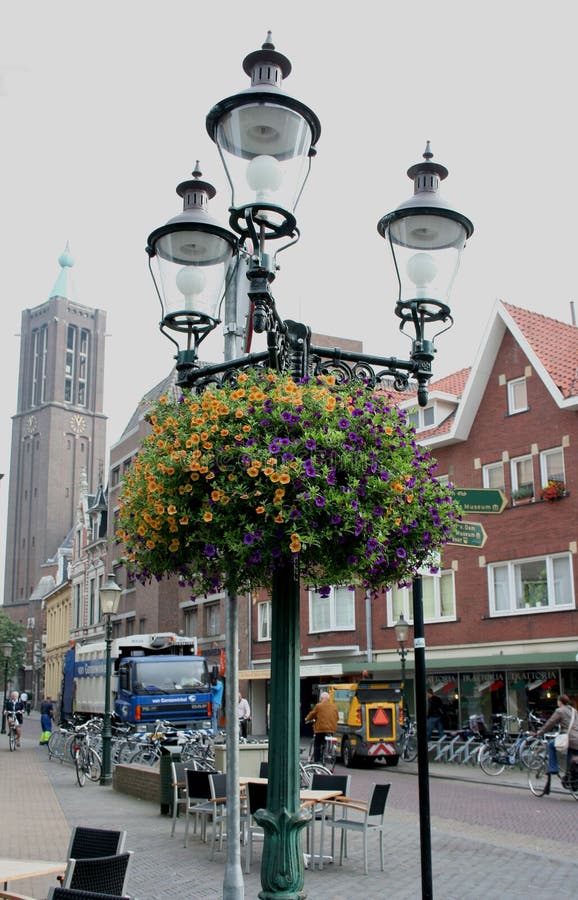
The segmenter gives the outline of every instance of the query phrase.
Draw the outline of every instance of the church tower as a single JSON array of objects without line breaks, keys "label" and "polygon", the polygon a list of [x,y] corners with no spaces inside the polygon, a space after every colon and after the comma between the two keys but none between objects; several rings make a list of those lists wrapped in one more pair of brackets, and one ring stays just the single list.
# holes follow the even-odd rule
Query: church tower
[{"label": "church tower", "polygon": [[7,611],[11,605],[26,603],[43,574],[42,565],[54,557],[75,523],[82,477],[85,471],[89,491],[94,492],[105,473],[106,419],[103,413],[103,389],[106,312],[87,307],[76,301],[70,274],[74,261],[67,247],[59,258],[61,270],[48,301],[22,312],[20,359],[17,410],[13,418],[8,501],[4,603]]}]

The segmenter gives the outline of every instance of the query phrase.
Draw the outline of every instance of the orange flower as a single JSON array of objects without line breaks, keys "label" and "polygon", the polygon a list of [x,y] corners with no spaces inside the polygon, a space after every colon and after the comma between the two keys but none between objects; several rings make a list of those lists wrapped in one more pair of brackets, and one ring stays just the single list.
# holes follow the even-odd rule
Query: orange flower
[{"label": "orange flower", "polygon": [[255,511],[256,511],[257,514],[263,514],[265,511],[265,507],[263,506],[258,506]]},{"label": "orange flower", "polygon": [[251,477],[257,477],[259,474],[259,469],[253,466],[251,466],[247,468],[247,474]]},{"label": "orange flower", "polygon": [[208,522],[212,521],[213,517],[213,516],[212,512],[208,511],[208,510],[204,512],[203,516],[203,520],[208,523]]},{"label": "orange flower", "polygon": [[279,478],[280,483],[282,484],[286,484],[290,482],[290,475],[287,473],[282,473],[280,477]]},{"label": "orange flower", "polygon": [[175,515],[177,511],[176,507],[172,504],[168,506],[167,511],[168,515],[173,516]]}]

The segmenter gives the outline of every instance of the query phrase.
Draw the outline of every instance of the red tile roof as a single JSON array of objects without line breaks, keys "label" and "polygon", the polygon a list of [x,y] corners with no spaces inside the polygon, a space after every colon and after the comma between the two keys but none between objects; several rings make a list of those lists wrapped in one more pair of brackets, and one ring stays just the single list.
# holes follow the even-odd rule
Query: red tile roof
[{"label": "red tile roof", "polygon": [[563,396],[567,398],[578,394],[578,327],[552,319],[544,315],[520,308],[507,303],[503,303],[504,308],[515,322]]}]

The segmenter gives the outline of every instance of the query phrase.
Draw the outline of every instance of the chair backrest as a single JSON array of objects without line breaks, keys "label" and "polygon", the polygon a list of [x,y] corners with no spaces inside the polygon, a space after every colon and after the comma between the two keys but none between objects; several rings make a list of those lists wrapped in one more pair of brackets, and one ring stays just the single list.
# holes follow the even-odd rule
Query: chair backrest
[{"label": "chair backrest", "polygon": [[127,895],[123,896],[91,892],[78,889],[71,889],[60,887],[52,887],[49,892],[47,900],[131,900]]},{"label": "chair backrest", "polygon": [[368,805],[368,818],[383,816],[391,784],[381,784],[373,784]]},{"label": "chair backrest", "polygon": [[311,790],[338,790],[342,792],[343,796],[350,796],[350,791],[351,775],[330,775],[319,773],[314,773],[312,777],[311,786]]},{"label": "chair backrest", "polygon": [[186,763],[180,762],[171,762],[171,769],[172,781],[173,785],[186,785],[186,774],[185,776]]},{"label": "chair backrest", "polygon": [[267,806],[267,797],[268,785],[248,781],[247,785],[248,803],[249,810],[251,817],[259,809],[265,809]]},{"label": "chair backrest", "polygon": [[82,890],[120,895],[124,893],[127,879],[129,866],[132,856],[132,850],[124,853],[113,856],[84,859],[70,859],[67,866],[63,886],[67,888],[77,888]]},{"label": "chair backrest", "polygon": [[211,798],[211,789],[208,775],[217,773],[206,771],[197,771],[189,768],[185,768],[187,791],[188,797],[192,799],[207,800]]},{"label": "chair backrest", "polygon": [[126,831],[77,826],[72,832],[66,859],[72,858],[76,859],[93,858],[116,855],[123,852],[127,834]]},{"label": "chair backrest", "polygon": [[268,778],[268,761],[261,761],[259,771],[259,777],[264,778]]},{"label": "chair backrest", "polygon": [[216,773],[209,773],[209,780],[211,795],[210,793],[211,799],[224,798],[226,797],[226,774]]}]

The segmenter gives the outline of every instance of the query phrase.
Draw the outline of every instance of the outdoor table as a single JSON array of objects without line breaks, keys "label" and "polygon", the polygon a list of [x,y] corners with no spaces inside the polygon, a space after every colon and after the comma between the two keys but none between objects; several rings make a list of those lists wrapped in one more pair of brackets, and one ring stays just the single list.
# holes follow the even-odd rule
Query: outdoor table
[{"label": "outdoor table", "polygon": [[0,858],[0,880],[3,884],[3,889],[7,891],[9,882],[21,879],[30,878],[54,873],[59,874],[63,874],[66,868],[66,863],[57,861],[51,861],[39,859],[20,859]]},{"label": "outdoor table", "polygon": [[315,868],[316,861],[320,869],[323,865],[324,858],[331,862],[333,857],[323,857],[319,854],[315,855],[315,807],[324,803],[342,796],[343,792],[339,790],[315,790],[305,789],[300,791],[300,798],[302,805],[312,806],[312,816],[310,826],[310,848],[309,861],[311,868]]}]

